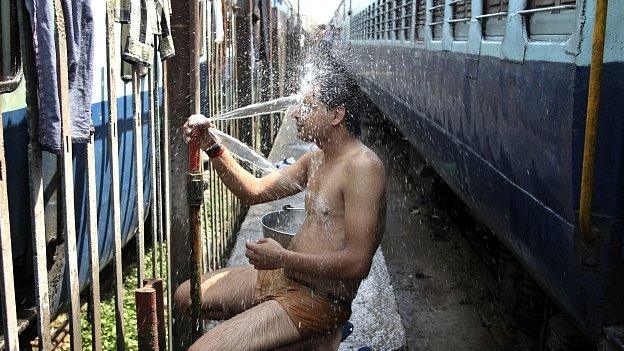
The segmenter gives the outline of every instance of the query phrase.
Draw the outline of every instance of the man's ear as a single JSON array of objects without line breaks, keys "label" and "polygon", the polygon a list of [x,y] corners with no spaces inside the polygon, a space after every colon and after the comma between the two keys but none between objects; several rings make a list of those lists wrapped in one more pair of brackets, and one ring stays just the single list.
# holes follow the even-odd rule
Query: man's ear
[{"label": "man's ear", "polygon": [[346,110],[344,106],[340,106],[335,109],[335,111],[334,116],[331,122],[332,126],[337,126],[341,124],[345,118],[346,114]]}]

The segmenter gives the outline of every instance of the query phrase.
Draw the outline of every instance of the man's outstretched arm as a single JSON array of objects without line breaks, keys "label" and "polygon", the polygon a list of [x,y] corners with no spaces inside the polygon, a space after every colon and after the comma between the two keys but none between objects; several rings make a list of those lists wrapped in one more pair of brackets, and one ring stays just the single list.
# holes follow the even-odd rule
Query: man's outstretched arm
[{"label": "man's outstretched arm", "polygon": [[[251,205],[275,200],[293,195],[301,191],[306,186],[308,164],[311,156],[310,152],[303,156],[293,165],[283,170],[273,172],[261,178],[256,177],[242,167],[226,149],[220,156],[211,158],[211,162],[217,173],[229,190],[245,204]],[[183,132],[187,143],[194,139],[199,139],[203,151],[219,141],[214,139],[207,129],[213,125],[203,115],[192,115],[183,127]]]},{"label": "man's outstretched arm", "polygon": [[385,185],[385,169],[379,160],[368,155],[364,155],[352,165],[343,191],[345,200],[345,235],[346,241],[345,248],[338,251],[319,254],[310,254],[291,251],[284,249],[276,242],[270,239],[262,239],[257,243],[247,243],[247,256],[257,269],[271,269],[282,268],[328,279],[345,279],[352,280],[365,278],[368,274],[372,263],[372,258],[380,242],[380,229],[383,220]]}]

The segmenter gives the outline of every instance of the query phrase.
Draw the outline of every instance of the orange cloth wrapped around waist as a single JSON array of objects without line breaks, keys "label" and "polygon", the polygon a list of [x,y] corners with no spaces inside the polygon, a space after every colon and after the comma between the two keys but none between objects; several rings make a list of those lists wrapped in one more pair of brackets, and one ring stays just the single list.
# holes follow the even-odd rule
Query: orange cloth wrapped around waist
[{"label": "orange cloth wrapped around waist", "polygon": [[255,294],[256,303],[260,303],[270,300],[274,300],[278,302],[289,316],[299,331],[300,335],[304,339],[333,331],[347,321],[351,314],[351,308],[350,301],[341,300],[328,294],[317,291],[313,288],[292,280],[284,275],[283,269],[267,270],[258,271],[258,276]]}]

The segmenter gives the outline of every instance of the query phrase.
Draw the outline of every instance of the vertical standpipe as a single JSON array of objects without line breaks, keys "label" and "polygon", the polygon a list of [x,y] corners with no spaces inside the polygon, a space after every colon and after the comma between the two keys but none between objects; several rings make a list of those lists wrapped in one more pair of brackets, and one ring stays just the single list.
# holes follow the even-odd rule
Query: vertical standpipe
[{"label": "vertical standpipe", "polygon": [[589,81],[588,99],[582,173],[580,198],[579,213],[579,222],[582,235],[587,241],[591,241],[595,238],[592,232],[591,213],[595,167],[595,160],[597,131],[599,115],[601,86],[601,80],[603,68],[604,50],[606,24],[608,0],[596,0],[595,21],[592,44],[592,57]]},{"label": "vertical standpipe", "polygon": [[[187,180],[189,216],[189,223],[190,237],[192,241],[191,252],[191,265],[192,269],[190,278],[191,288],[191,299],[194,337],[196,341],[201,335],[201,281],[202,265],[201,254],[202,250],[201,237],[201,207],[203,200],[203,176],[201,170],[200,146],[198,140],[194,140],[189,143],[188,149],[189,157],[189,167]],[[189,64],[190,76],[190,109],[192,113],[200,113],[200,98],[199,65],[198,61],[200,50],[200,40],[199,15],[199,2],[193,1],[189,4],[190,8],[189,21],[191,43]]]}]

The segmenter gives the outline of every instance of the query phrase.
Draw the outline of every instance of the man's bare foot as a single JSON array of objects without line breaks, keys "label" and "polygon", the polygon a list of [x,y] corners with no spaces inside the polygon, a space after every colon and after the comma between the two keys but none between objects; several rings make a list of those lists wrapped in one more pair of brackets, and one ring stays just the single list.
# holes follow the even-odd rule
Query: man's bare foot
[{"label": "man's bare foot", "polygon": [[328,350],[338,350],[340,343],[346,339],[352,332],[353,330],[353,326],[350,322],[346,322],[346,323],[332,333],[330,337],[331,337],[331,346]]},{"label": "man's bare foot", "polygon": [[342,334],[341,328],[337,329],[339,330],[334,331],[332,337],[333,335],[332,342],[332,346],[331,350],[338,350],[338,348],[343,339]]}]

